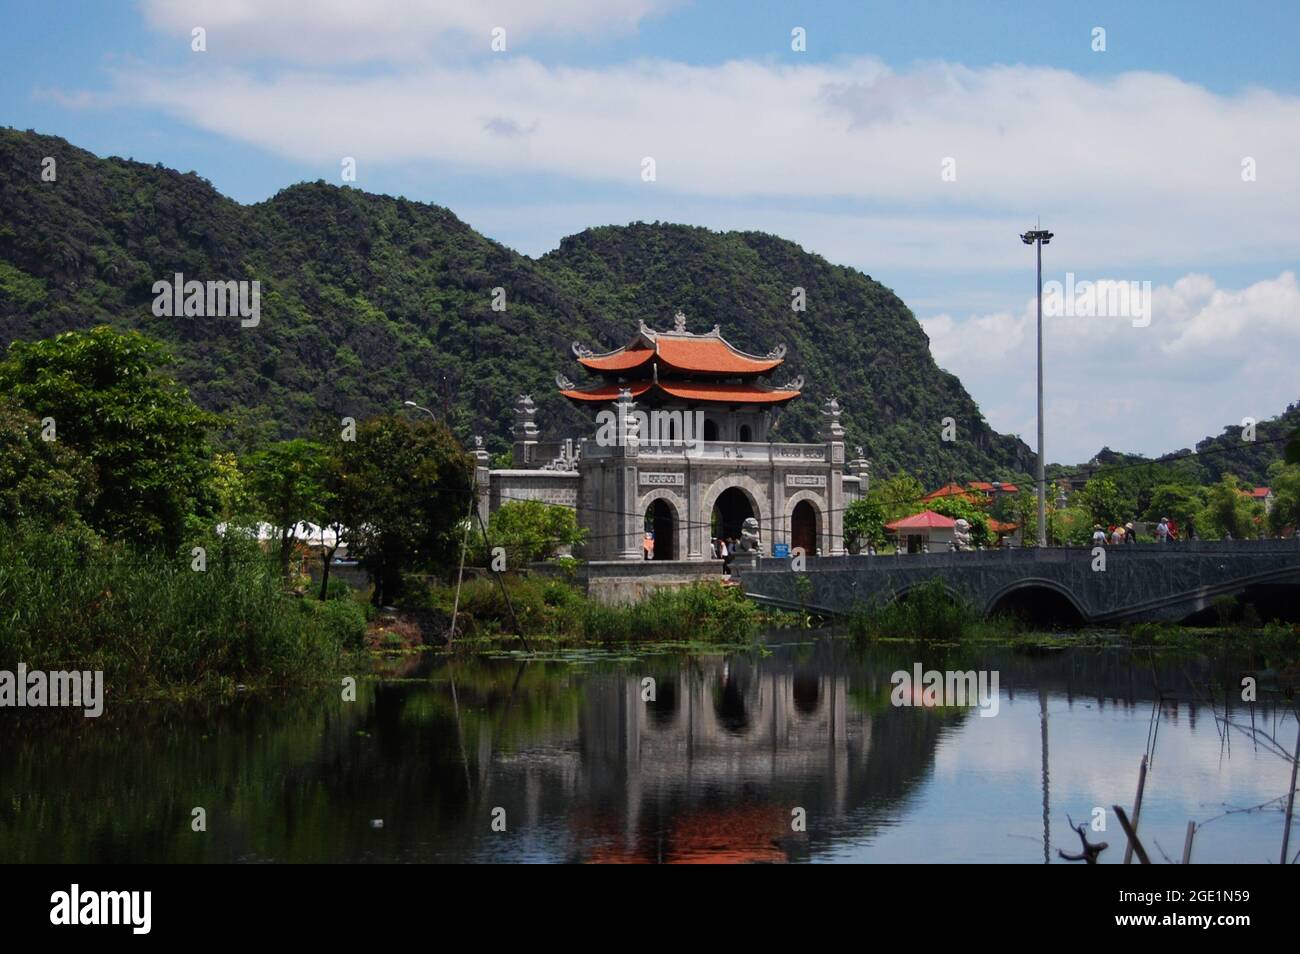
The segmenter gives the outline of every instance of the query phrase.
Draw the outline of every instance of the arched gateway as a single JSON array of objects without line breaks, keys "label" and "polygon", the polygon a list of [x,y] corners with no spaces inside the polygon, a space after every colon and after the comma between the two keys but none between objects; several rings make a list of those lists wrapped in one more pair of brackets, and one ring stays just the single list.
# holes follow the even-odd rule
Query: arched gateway
[{"label": "arched gateway", "polygon": [[867,490],[867,462],[860,456],[846,462],[841,409],[833,397],[824,402],[819,440],[813,443],[773,442],[774,419],[780,408],[802,395],[803,379],[776,384],[772,379],[784,362],[784,345],[761,355],[744,352],[724,339],[718,326],[700,334],[688,331],[684,314],[677,312],[672,330],[655,331],[642,322],[632,339],[616,350],[597,353],[575,342],[574,355],[592,379],[580,386],[557,374],[560,393],[571,402],[594,412],[594,434],[576,443],[542,442],[531,398],[521,395],[516,415],[513,469],[486,471],[486,452],[480,451],[480,486],[492,485],[481,505],[485,510],[521,497],[575,506],[588,538],[581,555],[591,560],[645,560],[648,533],[654,560],[711,560],[716,538],[740,538],[747,517],[758,521],[761,555],[776,556],[801,545],[808,554],[843,554],[842,513],[845,505]]}]

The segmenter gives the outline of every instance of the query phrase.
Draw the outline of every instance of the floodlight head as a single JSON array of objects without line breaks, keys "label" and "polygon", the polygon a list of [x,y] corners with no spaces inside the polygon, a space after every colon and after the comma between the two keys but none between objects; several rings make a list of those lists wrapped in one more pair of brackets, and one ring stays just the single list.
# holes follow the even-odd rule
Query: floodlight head
[{"label": "floodlight head", "polygon": [[417,407],[418,405],[414,402],[410,400],[407,400],[403,402],[405,406]]},{"label": "floodlight head", "polygon": [[1039,229],[1030,230],[1020,236],[1023,243],[1029,245],[1039,241],[1042,244],[1048,244],[1054,236],[1050,231]]}]

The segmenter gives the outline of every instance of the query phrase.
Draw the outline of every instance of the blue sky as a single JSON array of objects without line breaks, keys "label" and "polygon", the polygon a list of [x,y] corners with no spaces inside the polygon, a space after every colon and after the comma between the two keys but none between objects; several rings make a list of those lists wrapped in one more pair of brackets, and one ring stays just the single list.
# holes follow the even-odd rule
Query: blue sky
[{"label": "blue sky", "polygon": [[[1047,277],[1151,282],[1151,324],[1109,319],[1048,321],[1049,459],[1084,460],[1102,445],[1152,453],[1179,447],[1244,416],[1269,417],[1298,397],[1300,377],[1284,358],[1296,353],[1300,132],[1300,4],[1279,2],[1213,3],[693,3],[670,0],[487,0],[469,5],[436,0],[370,0],[342,15],[322,0],[0,4],[0,123],[60,135],[82,148],[198,172],[229,196],[252,203],[302,179],[339,181],[341,156],[357,159],[357,187],[445,205],[486,234],[533,256],[586,226],[656,219],[775,232],[833,260],[860,268],[898,292],[927,327],[937,360],[962,377],[996,428],[1032,435],[1031,257],[1015,235],[1038,216],[1059,235],[1047,252]],[[492,26],[506,29],[506,51],[490,49]],[[206,29],[207,51],[190,49],[194,26]],[[645,155],[657,159],[656,181],[640,176]],[[790,47],[794,27],[806,30],[806,50]],[[941,161],[952,158],[956,178],[941,179]],[[1240,165],[1249,157],[1258,174],[1244,182]],[[1096,27],[1105,29],[1105,51],[1094,50]]]}]

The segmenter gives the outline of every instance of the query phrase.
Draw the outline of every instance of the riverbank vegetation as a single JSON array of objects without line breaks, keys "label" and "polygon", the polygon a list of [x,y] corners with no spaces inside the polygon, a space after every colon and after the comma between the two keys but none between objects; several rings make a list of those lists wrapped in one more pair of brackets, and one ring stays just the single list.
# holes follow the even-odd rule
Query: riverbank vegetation
[{"label": "riverbank vegetation", "polygon": [[48,533],[34,527],[0,527],[0,669],[14,670],[20,662],[32,669],[102,670],[113,689],[192,686],[237,681],[283,684],[306,681],[333,670],[349,650],[360,650],[366,623],[364,609],[355,600],[309,600],[285,592],[277,565],[254,541],[232,535],[210,541],[206,569],[196,572],[190,560],[106,544],[90,533]]},{"label": "riverbank vegetation", "polygon": [[[460,589],[455,642],[465,647],[485,644],[520,647],[519,630],[531,641],[568,645],[659,642],[747,643],[753,639],[764,616],[739,588],[712,581],[679,588],[655,590],[634,604],[609,606],[590,598],[575,586],[560,579],[503,574],[500,580],[481,576],[467,581]],[[436,584],[404,601],[402,609],[413,616],[425,615],[440,624],[430,636],[432,645],[441,645],[456,601],[455,584]]]},{"label": "riverbank vegetation", "polygon": [[321,677],[362,646],[367,611],[353,595],[330,585],[326,573],[315,587],[303,571],[311,549],[301,538],[304,526],[317,526],[328,557],[342,544],[372,581],[368,593],[376,606],[397,600],[410,571],[449,565],[460,541],[456,533],[470,497],[472,461],[443,423],[398,414],[320,422],[312,438],[273,443],[244,456],[213,450],[225,421],[198,408],[184,389],[161,371],[167,352],[144,336],[101,327],[32,343],[14,342],[0,365],[0,667],[102,669],[115,687],[178,686],[223,682],[288,682]]},{"label": "riverbank vegetation", "polygon": [[952,593],[937,579],[930,579],[913,587],[901,597],[890,601],[859,605],[847,617],[846,626],[849,633],[858,640],[901,639],[934,642],[957,642],[973,639],[1011,638],[1021,630],[1014,618],[1001,616],[986,620],[971,602],[960,595]]}]

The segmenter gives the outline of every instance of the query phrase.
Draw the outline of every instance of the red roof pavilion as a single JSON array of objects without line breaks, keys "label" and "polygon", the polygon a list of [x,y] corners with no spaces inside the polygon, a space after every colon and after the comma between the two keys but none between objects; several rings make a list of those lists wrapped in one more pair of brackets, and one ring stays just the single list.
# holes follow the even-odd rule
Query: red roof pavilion
[{"label": "red roof pavilion", "polygon": [[955,528],[955,519],[942,515],[930,510],[926,510],[920,513],[894,521],[885,525],[886,530],[892,531],[907,530],[949,529]]},{"label": "red roof pavilion", "polygon": [[785,349],[781,346],[763,357],[748,354],[734,347],[721,336],[718,325],[709,333],[697,334],[686,331],[684,314],[677,313],[673,331],[654,331],[642,322],[637,334],[622,348],[596,355],[574,342],[573,350],[580,364],[603,377],[603,382],[581,388],[562,378],[556,378],[563,396],[578,403],[602,403],[617,400],[622,390],[628,390],[634,399],[644,398],[653,403],[684,402],[692,404],[707,403],[730,405],[782,405],[800,396],[801,378],[781,387],[772,386],[768,381],[773,371],[783,363]]}]

